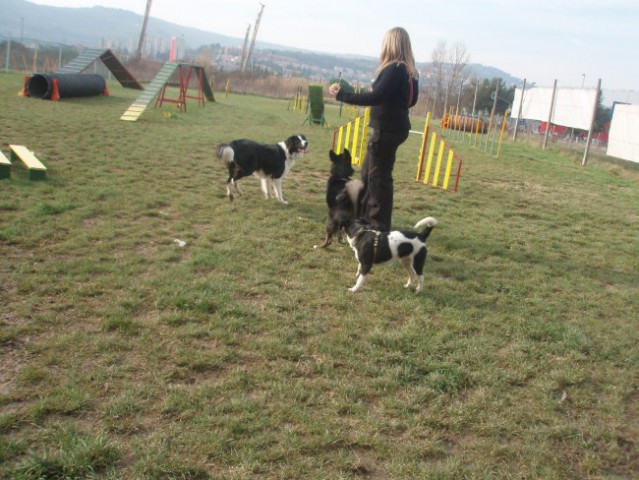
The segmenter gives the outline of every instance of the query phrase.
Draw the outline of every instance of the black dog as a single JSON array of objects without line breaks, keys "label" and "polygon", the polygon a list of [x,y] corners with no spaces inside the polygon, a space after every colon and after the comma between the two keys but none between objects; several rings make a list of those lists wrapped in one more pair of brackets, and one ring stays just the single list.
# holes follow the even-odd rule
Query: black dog
[{"label": "black dog", "polygon": [[218,144],[217,149],[217,157],[224,161],[228,168],[229,176],[227,182],[227,195],[230,201],[233,201],[234,193],[241,195],[238,181],[243,177],[253,174],[261,179],[261,187],[265,197],[269,199],[271,188],[277,200],[286,205],[282,192],[282,179],[286,176],[297,160],[303,156],[308,147],[308,141],[304,135],[292,135],[287,140],[274,144],[262,144],[251,140],[241,139],[232,141],[228,144]]},{"label": "black dog", "polygon": [[313,247],[315,248],[324,248],[331,244],[333,235],[337,234],[341,236],[341,227],[347,220],[357,218],[363,190],[363,183],[359,180],[351,180],[354,170],[352,166],[352,158],[349,150],[345,149],[343,153],[337,154],[332,150],[328,152],[331,163],[331,168],[326,190],[326,201],[328,208],[328,215],[326,223],[326,237],[323,243]]},{"label": "black dog", "polygon": [[437,223],[435,217],[426,217],[415,224],[415,229],[427,227],[420,232],[412,231],[398,231],[382,232],[370,229],[367,224],[357,221],[347,221],[344,227],[346,231],[349,244],[353,250],[358,261],[357,280],[354,286],[348,290],[356,293],[364,283],[366,277],[374,264],[383,263],[396,258],[408,271],[409,279],[405,286],[407,288],[417,282],[416,292],[420,292],[423,288],[423,271],[427,255],[426,240]]}]

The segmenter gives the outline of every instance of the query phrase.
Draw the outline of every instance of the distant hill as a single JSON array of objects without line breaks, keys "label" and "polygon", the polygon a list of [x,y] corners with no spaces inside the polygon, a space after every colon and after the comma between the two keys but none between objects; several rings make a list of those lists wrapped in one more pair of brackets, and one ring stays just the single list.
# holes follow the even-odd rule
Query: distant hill
[{"label": "distant hill", "polygon": [[[2,0],[2,7],[0,11],[0,42],[7,33],[15,40],[62,43],[68,45],[79,45],[89,47],[97,47],[103,45],[116,46],[131,51],[136,49],[143,21],[143,16],[123,9],[99,7],[67,8],[38,5],[25,0]],[[147,27],[147,39],[164,45],[167,49],[171,38],[177,36],[184,39],[187,48],[197,49],[201,46],[218,44],[222,46],[235,47],[243,45],[244,38],[232,37],[189,27],[185,27],[151,17]],[[316,53],[289,46],[283,46],[261,41],[257,39],[255,49],[288,52],[290,56],[299,56],[304,58],[304,62],[320,62],[324,65],[344,65],[360,71],[363,79],[372,74],[377,64],[376,58],[362,56]],[[519,84],[520,80],[497,68],[476,64],[469,64],[468,68],[480,79],[502,78],[506,84]]]},{"label": "distant hill", "polygon": [[[83,45],[89,47],[99,47],[104,41],[117,42],[125,48],[137,45],[143,21],[143,15],[121,9],[100,7],[67,8],[39,5],[23,0],[2,0],[0,11],[0,34],[5,35],[9,32],[14,39],[35,39],[45,42],[56,42],[72,45]],[[225,46],[235,46],[242,45],[243,39],[236,38],[179,25],[150,17],[147,29],[148,39],[161,38],[168,44],[172,36],[183,37],[188,47],[196,48],[201,45],[218,44]],[[255,45],[263,48],[284,47],[259,41]]]},{"label": "distant hill", "polygon": [[522,80],[507,73],[497,68],[473,63],[467,65],[467,66],[480,80],[487,79],[501,78],[506,85],[514,85],[518,87],[521,87]]}]

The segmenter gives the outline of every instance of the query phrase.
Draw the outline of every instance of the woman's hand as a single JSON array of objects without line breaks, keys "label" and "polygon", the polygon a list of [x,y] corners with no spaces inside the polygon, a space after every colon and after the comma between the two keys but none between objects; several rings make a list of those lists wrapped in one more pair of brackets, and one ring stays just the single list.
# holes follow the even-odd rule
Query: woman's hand
[{"label": "woman's hand", "polygon": [[335,82],[329,86],[329,93],[332,95],[336,95],[339,91],[341,87],[339,83]]}]

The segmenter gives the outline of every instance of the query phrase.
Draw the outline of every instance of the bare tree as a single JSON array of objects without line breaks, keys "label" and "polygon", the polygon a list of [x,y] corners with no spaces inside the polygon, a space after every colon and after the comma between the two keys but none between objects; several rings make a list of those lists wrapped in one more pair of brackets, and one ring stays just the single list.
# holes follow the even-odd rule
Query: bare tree
[{"label": "bare tree", "polygon": [[[425,75],[430,98],[444,98],[443,106],[441,114],[447,112],[450,97],[456,92],[460,90],[462,82],[468,77],[464,70],[469,61],[470,56],[465,45],[458,41],[449,48],[446,41],[440,41],[434,49],[432,53],[432,63],[426,70]],[[436,117],[440,113],[436,104],[433,107],[433,113]]]},{"label": "bare tree", "polygon": [[470,56],[464,43],[458,42],[457,41],[452,47],[450,53],[450,62],[451,69],[448,88],[449,92],[459,92],[459,96],[461,96],[461,89],[464,82],[467,79],[468,75],[464,70],[469,61]]},{"label": "bare tree", "polygon": [[424,76],[429,102],[432,102],[432,112],[434,116],[438,116],[440,111],[438,107],[438,100],[443,98],[445,92],[446,76],[446,69],[447,49],[445,41],[440,41],[432,52],[432,63],[425,69]]}]

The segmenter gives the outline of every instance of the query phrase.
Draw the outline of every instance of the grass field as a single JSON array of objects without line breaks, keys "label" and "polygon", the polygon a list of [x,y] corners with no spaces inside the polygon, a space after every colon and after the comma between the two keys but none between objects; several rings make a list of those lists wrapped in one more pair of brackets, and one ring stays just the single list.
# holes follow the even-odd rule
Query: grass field
[{"label": "grass field", "polygon": [[[579,165],[582,151],[506,142],[499,159],[461,143],[456,149],[464,162],[459,192],[452,195],[414,182],[420,136],[414,135],[401,147],[395,170],[395,226],[403,228],[430,214],[440,221],[432,234],[422,295],[403,289],[405,274],[398,265],[376,267],[360,293],[350,294],[357,265],[348,246],[337,244],[322,252],[311,248],[323,238],[326,211],[324,195],[332,130],[302,124],[304,116],[287,110],[287,101],[231,94],[201,108],[190,103],[185,114],[172,109],[149,109],[135,124],[118,120],[139,93],[112,85],[110,96],[50,101],[19,97],[22,76],[0,73],[0,149],[8,155],[7,143],[28,145],[49,169],[46,181],[28,181],[26,170],[15,164],[11,177],[0,181],[0,477],[15,479],[520,479],[630,479],[639,477],[639,212],[639,169],[594,156],[586,168]],[[272,143],[297,132],[307,135],[312,149],[283,183],[289,206],[262,199],[257,180],[244,180],[244,195],[231,204],[225,197],[225,170],[213,156],[215,144],[243,136]],[[337,107],[329,104],[326,116],[332,127],[340,124]],[[415,118],[414,129],[423,129],[423,119]]]}]

